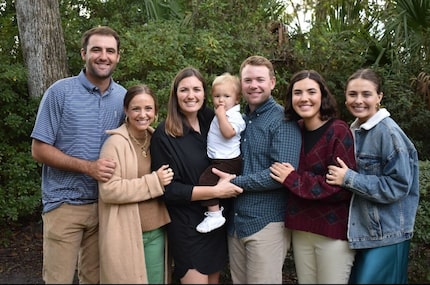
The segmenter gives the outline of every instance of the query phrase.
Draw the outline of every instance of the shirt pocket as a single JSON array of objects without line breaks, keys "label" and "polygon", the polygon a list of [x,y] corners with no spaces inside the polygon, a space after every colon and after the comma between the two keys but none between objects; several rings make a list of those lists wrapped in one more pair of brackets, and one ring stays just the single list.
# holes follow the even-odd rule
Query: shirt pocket
[{"label": "shirt pocket", "polygon": [[363,174],[370,175],[368,174],[377,175],[381,175],[382,171],[382,167],[383,167],[381,159],[379,156],[376,156],[364,154],[361,154],[357,156],[356,161],[358,169],[359,172]]}]

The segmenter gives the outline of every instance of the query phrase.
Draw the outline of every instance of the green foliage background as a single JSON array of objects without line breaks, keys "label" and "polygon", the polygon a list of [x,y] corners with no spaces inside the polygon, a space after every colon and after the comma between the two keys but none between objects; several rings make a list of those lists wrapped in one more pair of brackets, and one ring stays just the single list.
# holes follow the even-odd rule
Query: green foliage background
[{"label": "green foliage background", "polygon": [[[309,31],[303,31],[301,26],[288,26],[279,42],[279,24],[290,24],[294,16],[286,13],[285,1],[267,0],[263,1],[251,0],[223,1],[214,0],[188,1],[112,0],[108,1],[90,0],[59,0],[70,75],[76,75],[83,66],[80,56],[80,37],[85,30],[98,25],[108,25],[118,31],[121,37],[121,60],[114,74],[115,80],[127,87],[137,83],[146,83],[157,93],[160,109],[159,120],[165,117],[170,85],[177,71],[189,65],[199,68],[207,79],[208,87],[215,76],[227,71],[237,75],[241,61],[250,55],[257,54],[270,58],[276,68],[277,82],[273,95],[281,104],[290,76],[300,69],[315,69],[324,76],[340,107],[342,118],[349,123],[353,120],[345,108],[343,91],[346,78],[358,68],[371,66],[381,74],[384,80],[384,95],[383,104],[416,145],[421,159],[421,199],[413,242],[411,265],[415,272],[422,272],[413,281],[430,282],[430,277],[426,271],[429,260],[429,251],[423,251],[418,245],[429,244],[430,214],[429,184],[430,134],[427,130],[430,119],[430,112],[427,108],[425,94],[420,94],[410,83],[421,72],[430,73],[429,55],[430,9],[427,1],[411,0],[386,1],[385,7],[366,6],[367,1],[314,1],[315,18]],[[40,98],[30,98],[27,89],[27,74],[20,48],[13,0],[2,0],[0,8],[0,132],[0,227],[7,230],[7,225],[29,215],[40,212],[41,205],[40,182],[40,166],[31,158],[31,141],[30,137]],[[374,28],[378,23],[384,25],[389,32],[383,34]],[[363,10],[368,17],[363,18]],[[406,23],[409,27],[400,26]]]}]

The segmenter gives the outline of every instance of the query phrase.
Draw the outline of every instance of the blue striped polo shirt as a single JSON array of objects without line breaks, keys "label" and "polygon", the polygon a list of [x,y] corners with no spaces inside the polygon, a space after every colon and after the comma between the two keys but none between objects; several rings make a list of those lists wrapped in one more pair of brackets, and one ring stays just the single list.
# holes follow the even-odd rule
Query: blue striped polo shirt
[{"label": "blue striped polo shirt", "polygon": [[[99,89],[86,78],[84,69],[79,75],[59,80],[47,89],[40,103],[34,127],[30,137],[54,146],[63,152],[71,156],[87,160],[97,160],[102,145],[108,136],[104,131],[116,128],[123,122],[124,115],[123,108],[123,101],[126,89],[112,80],[110,85],[106,92],[101,95]],[[43,164],[42,169],[42,196],[43,212],[48,212],[58,207],[63,203],[78,205],[97,202],[98,196],[98,186],[97,181],[85,174],[60,170]]]}]

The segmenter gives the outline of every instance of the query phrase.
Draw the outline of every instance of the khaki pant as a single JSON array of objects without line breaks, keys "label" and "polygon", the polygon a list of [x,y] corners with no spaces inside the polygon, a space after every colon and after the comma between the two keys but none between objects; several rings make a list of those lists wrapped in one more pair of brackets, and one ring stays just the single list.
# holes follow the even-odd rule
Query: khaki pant
[{"label": "khaki pant", "polygon": [[324,236],[308,232],[292,230],[292,242],[295,265],[299,284],[347,284],[350,274],[352,266],[354,261],[355,251],[350,249],[347,240],[342,240],[334,239]]},{"label": "khaki pant", "polygon": [[98,212],[97,203],[83,205],[74,205],[64,204],[58,208],[42,215],[43,221],[43,278],[46,284],[72,284],[76,268],[78,264],[78,275],[80,284],[94,284],[99,283],[99,261],[98,238]]},{"label": "khaki pant", "polygon": [[271,223],[258,232],[250,236],[239,239],[235,236],[228,236],[228,244],[230,263],[230,268],[233,284],[282,284],[282,270],[285,259],[291,243],[291,235],[290,230],[286,229],[283,222]]}]

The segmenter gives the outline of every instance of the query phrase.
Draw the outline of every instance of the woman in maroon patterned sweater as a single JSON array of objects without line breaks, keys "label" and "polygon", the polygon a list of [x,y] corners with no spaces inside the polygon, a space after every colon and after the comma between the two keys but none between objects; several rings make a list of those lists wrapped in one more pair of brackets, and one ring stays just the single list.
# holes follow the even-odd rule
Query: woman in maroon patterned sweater
[{"label": "woman in maroon patterned sweater", "polygon": [[327,166],[336,163],[336,157],[341,157],[350,168],[356,168],[352,133],[345,122],[337,118],[337,105],[324,80],[320,74],[313,70],[304,70],[295,74],[291,79],[287,92],[285,111],[286,120],[297,120],[302,130],[302,145],[299,166],[297,170],[290,164],[285,162],[275,162],[271,168],[271,177],[284,185],[289,191],[285,223],[286,227],[292,229],[292,245],[297,275],[299,283],[314,284],[347,284],[354,259],[355,252],[349,248],[347,240],[347,229],[348,213],[351,196],[351,192],[338,186],[330,185],[326,183]]}]

